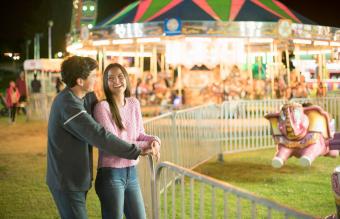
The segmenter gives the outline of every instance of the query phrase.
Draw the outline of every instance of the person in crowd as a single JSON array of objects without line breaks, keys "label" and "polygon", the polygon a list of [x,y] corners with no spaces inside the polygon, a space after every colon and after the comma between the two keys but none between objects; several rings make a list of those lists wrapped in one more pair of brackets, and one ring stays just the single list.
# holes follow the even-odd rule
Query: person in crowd
[{"label": "person in crowd", "polygon": [[317,80],[317,89],[316,96],[318,97],[322,97],[326,96],[326,88],[320,77],[318,75]]},{"label": "person in crowd", "polygon": [[293,95],[291,87],[287,86],[285,92],[284,99],[289,100],[291,100],[293,97]]},{"label": "person in crowd", "polygon": [[138,100],[140,100],[142,93],[142,87],[141,89],[142,80],[143,79],[139,78],[137,80],[135,91],[135,95]]},{"label": "person in crowd", "polygon": [[34,78],[31,82],[31,85],[32,93],[40,93],[41,89],[41,84],[40,80],[37,79],[37,75],[35,74],[34,73]]},{"label": "person in crowd", "polygon": [[86,110],[87,107],[84,105],[87,101],[83,99],[88,93],[93,91],[96,80],[97,62],[89,57],[72,56],[62,62],[61,66],[62,78],[67,87],[58,94],[54,99],[51,108],[48,124],[47,168],[46,182],[55,202],[62,219],[71,218],[78,218],[84,219],[88,218],[86,208],[86,195],[91,186],[92,174],[92,150],[88,145],[94,145],[109,154],[128,159],[136,160],[139,155],[146,155],[152,153],[151,149],[142,149],[134,144],[128,143],[118,138],[96,122]]},{"label": "person in crowd", "polygon": [[[144,149],[151,148],[158,160],[159,158],[159,150],[161,142],[158,137],[145,134],[143,124],[140,105],[139,101],[130,95],[130,83],[127,71],[122,65],[115,63],[107,66],[103,75],[103,84],[106,100],[101,101],[95,106],[94,113],[95,119],[109,132],[128,142],[133,143]],[[144,204],[138,180],[136,166],[139,160],[129,160],[121,156],[113,156],[100,148],[99,153],[97,177],[96,176],[95,188],[101,204],[102,218],[106,219],[117,218],[123,218],[123,213],[127,219],[142,219],[146,218]],[[105,143],[102,147],[106,147]]]},{"label": "person in crowd", "polygon": [[307,86],[305,82],[305,77],[302,75],[301,74],[300,81],[297,85],[296,88],[294,95],[294,97],[299,98],[304,98],[308,97],[308,91]]},{"label": "person in crowd", "polygon": [[279,88],[279,81],[278,77],[275,77],[274,80],[274,98],[278,99],[282,97],[281,96]]},{"label": "person in crowd", "polygon": [[25,72],[23,71],[21,71],[19,76],[16,81],[16,85],[20,94],[20,97],[18,105],[17,111],[19,114],[21,110],[26,116],[26,110],[27,98],[27,94],[25,76]]},{"label": "person in crowd", "polygon": [[64,85],[61,79],[59,78],[61,77],[57,77],[56,80],[56,87],[55,85],[56,89],[56,92],[59,93],[64,87]]},{"label": "person in crowd", "polygon": [[19,91],[14,81],[10,81],[9,83],[9,87],[6,90],[6,104],[10,111],[10,122],[13,123],[15,122],[17,110],[17,107],[19,103],[20,95]]}]

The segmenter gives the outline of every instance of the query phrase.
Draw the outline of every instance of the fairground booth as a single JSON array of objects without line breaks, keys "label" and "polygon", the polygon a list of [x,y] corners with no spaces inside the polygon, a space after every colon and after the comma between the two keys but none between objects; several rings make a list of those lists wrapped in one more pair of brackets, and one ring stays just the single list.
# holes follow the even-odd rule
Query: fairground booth
[{"label": "fairground booth", "polygon": [[[319,25],[295,12],[276,0],[216,0],[212,1],[190,0],[144,0],[134,2],[115,14],[102,21],[97,22],[94,26],[75,22],[80,19],[84,10],[80,3],[75,5],[72,30],[67,43],[67,51],[72,54],[90,56],[98,60],[102,69],[112,62],[118,62],[127,67],[135,86],[139,77],[142,81],[149,79],[154,83],[166,77],[179,96],[184,96],[188,105],[196,105],[214,99],[207,90],[217,93],[217,102],[228,99],[247,98],[245,99],[275,98],[275,86],[281,78],[288,87],[293,82],[298,83],[302,80],[308,84],[311,95],[316,95],[318,84],[322,82],[325,89],[334,90],[339,89],[339,60],[340,32],[338,28]],[[253,95],[248,89],[252,90],[254,86],[258,88]],[[237,91],[237,87],[244,87],[244,90]],[[264,89],[267,95],[261,93]]]},{"label": "fairground booth", "polygon": [[50,106],[53,99],[56,94],[56,87],[57,79],[61,77],[60,71],[60,67],[63,59],[38,59],[34,60],[25,60],[24,64],[25,78],[27,86],[27,90],[28,98],[29,103],[27,108],[28,114],[28,119],[47,119],[49,114]]}]

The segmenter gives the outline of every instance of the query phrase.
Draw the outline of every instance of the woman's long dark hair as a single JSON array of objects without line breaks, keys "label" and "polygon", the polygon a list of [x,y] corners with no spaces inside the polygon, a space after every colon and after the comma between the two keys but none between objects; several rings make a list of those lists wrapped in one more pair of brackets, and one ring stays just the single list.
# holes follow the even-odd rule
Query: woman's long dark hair
[{"label": "woman's long dark hair", "polygon": [[108,74],[111,69],[118,68],[121,70],[125,78],[126,82],[126,89],[124,92],[124,98],[132,96],[130,91],[131,87],[129,78],[128,74],[126,70],[123,66],[118,63],[112,63],[114,64],[110,64],[105,68],[103,76],[103,83],[104,91],[106,98],[106,100],[109,104],[111,113],[114,121],[117,126],[120,130],[123,130],[124,128],[117,104],[110,90],[108,83]]}]

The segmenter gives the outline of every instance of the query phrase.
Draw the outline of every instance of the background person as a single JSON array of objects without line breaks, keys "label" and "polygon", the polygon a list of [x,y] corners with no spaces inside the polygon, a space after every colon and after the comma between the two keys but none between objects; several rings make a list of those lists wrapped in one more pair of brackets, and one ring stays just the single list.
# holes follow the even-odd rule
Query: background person
[{"label": "background person", "polygon": [[22,70],[19,76],[16,81],[16,85],[20,94],[20,97],[17,109],[17,111],[19,114],[21,109],[26,116],[26,112],[27,96],[27,90],[26,92],[27,86],[26,88],[25,74]]},{"label": "background person", "polygon": [[6,90],[6,104],[10,111],[10,122],[13,123],[15,122],[16,115],[17,109],[18,103],[19,105],[20,94],[16,85],[14,81],[10,81],[9,86]]},{"label": "background person", "polygon": [[35,74],[34,73],[34,78],[31,82],[31,88],[33,93],[40,93],[41,88],[41,84],[40,80],[37,79],[37,75]]}]

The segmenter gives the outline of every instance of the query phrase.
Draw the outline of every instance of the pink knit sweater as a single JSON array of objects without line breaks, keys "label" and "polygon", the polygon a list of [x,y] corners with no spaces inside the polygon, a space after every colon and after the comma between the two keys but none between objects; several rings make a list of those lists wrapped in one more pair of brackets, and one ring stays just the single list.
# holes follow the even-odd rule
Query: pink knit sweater
[{"label": "pink knit sweater", "polygon": [[[130,97],[125,99],[125,105],[120,108],[120,113],[122,120],[125,129],[119,130],[112,118],[112,116],[109,105],[107,101],[102,101],[97,104],[94,109],[94,117],[98,123],[99,123],[108,131],[112,133],[121,139],[127,142],[135,144],[141,148],[145,148],[150,147],[151,141],[158,141],[160,144],[160,141],[158,137],[145,134],[143,124],[141,112],[140,105],[139,101],[134,97]],[[99,150],[98,168],[103,167],[123,168],[136,165],[140,159],[134,160],[130,160],[106,154],[105,152]]]}]

